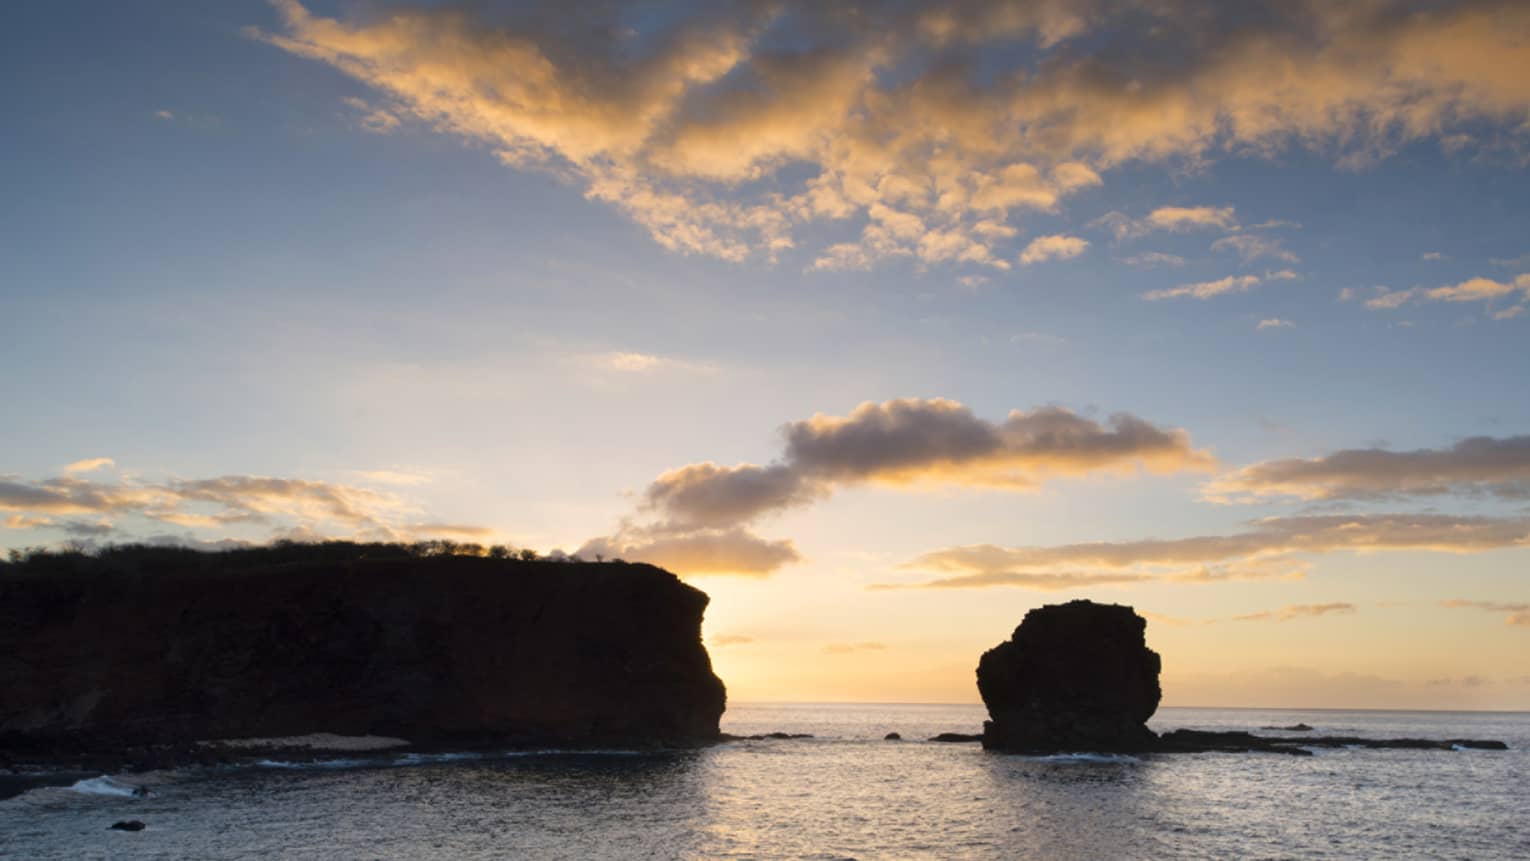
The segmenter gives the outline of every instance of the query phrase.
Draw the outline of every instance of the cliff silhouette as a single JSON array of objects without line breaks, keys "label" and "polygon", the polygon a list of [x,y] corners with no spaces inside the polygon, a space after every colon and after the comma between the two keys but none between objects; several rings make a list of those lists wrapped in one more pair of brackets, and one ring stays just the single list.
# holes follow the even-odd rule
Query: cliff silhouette
[{"label": "cliff silhouette", "polygon": [[418,742],[580,746],[688,744],[715,740],[726,696],[700,638],[707,596],[664,570],[641,564],[541,560],[450,544],[399,545],[334,543],[284,545],[207,553],[175,548],[113,547],[98,553],[35,553],[0,566],[0,751],[58,744],[92,748],[325,733],[390,735]]}]

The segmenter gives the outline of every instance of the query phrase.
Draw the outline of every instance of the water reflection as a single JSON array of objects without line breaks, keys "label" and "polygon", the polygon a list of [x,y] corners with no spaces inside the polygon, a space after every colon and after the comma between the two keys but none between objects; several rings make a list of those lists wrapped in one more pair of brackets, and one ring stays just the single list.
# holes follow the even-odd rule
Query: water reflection
[{"label": "water reflection", "polygon": [[998,846],[1005,855],[1036,857],[1142,857],[1168,851],[1161,838],[1162,823],[1153,799],[1142,791],[1156,781],[1154,761],[1127,757],[1030,757],[992,753],[982,758],[979,769],[988,793],[986,815],[1008,824]]},{"label": "water reflection", "polygon": [[[706,750],[630,756],[564,755],[335,768],[214,770],[184,773],[166,779],[149,799],[81,795],[62,788],[39,789],[0,803],[0,853],[29,858],[396,858],[400,859],[577,858],[896,858],[1429,857],[1445,846],[1463,858],[1530,858],[1530,846],[1521,828],[1530,727],[1523,715],[1492,718],[1513,748],[1505,754],[1390,751],[1335,751],[1314,757],[1193,755],[1110,761],[1048,759],[984,753],[977,746],[925,743],[916,739],[970,725],[970,717],[941,708],[800,708],[793,721],[783,708],[748,716],[760,729],[816,732],[817,740],[737,742]],[[1344,715],[1344,723],[1418,722],[1419,734],[1443,734],[1455,719]],[[142,819],[150,829],[132,837],[105,828],[120,818]],[[1251,721],[1247,715],[1204,714],[1196,722]],[[899,730],[910,742],[882,741],[888,730]]]}]

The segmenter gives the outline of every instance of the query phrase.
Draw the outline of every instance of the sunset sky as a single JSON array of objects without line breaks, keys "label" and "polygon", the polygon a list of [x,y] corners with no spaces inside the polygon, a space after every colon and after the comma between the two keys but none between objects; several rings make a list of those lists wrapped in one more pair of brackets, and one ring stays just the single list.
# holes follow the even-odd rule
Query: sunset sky
[{"label": "sunset sky", "polygon": [[732,700],[977,701],[972,668],[1034,606],[1082,597],[1136,606],[1165,665],[1165,704],[1530,709],[1530,2],[1196,3],[1162,0],[917,3],[58,2],[0,7],[0,546],[293,538],[448,539],[658,562],[711,594],[705,637]]}]

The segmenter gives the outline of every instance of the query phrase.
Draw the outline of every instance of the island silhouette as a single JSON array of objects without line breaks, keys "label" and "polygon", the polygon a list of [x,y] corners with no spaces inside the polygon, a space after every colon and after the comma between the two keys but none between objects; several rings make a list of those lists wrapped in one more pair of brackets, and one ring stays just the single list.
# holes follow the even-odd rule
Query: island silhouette
[{"label": "island silhouette", "polygon": [[[451,543],[287,543],[215,551],[143,545],[13,554],[0,568],[0,767],[45,763],[125,769],[248,759],[278,750],[313,749],[315,733],[366,738],[368,743],[417,750],[516,748],[688,748],[734,738],[719,732],[727,697],[700,636],[708,595],[656,566],[618,561],[545,560],[531,553]],[[1465,739],[1382,739],[1316,735],[1303,723],[1276,737],[1179,729],[1159,736],[1146,726],[1160,702],[1160,657],[1146,646],[1146,621],[1129,607],[1081,600],[1030,610],[1010,638],[980,656],[977,687],[990,716],[981,733],[943,732],[930,741],[975,742],[1003,754],[1261,752],[1303,755],[1323,746],[1504,749],[1502,742]],[[801,738],[801,734],[767,733],[748,738],[774,742]]]}]

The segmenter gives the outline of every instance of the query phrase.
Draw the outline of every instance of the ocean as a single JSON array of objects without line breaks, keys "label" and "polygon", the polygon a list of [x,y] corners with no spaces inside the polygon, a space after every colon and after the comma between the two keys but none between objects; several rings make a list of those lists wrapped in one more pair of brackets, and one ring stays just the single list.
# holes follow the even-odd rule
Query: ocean
[{"label": "ocean", "polygon": [[[287,762],[130,775],[52,775],[49,786],[0,781],[0,857],[24,859],[670,859],[1183,859],[1530,858],[1530,713],[1478,713],[1164,708],[1152,720],[1153,728],[1247,729],[1308,723],[1319,733],[1383,737],[1481,738],[1507,741],[1510,751],[1319,750],[1311,757],[1259,754],[1027,757],[985,753],[977,745],[923,742],[940,731],[976,732],[984,715],[978,705],[733,704],[722,725],[732,734],[812,733],[813,739],[740,741],[692,752],[532,752],[448,755],[351,754],[308,765]],[[141,819],[148,827],[134,834],[107,829],[119,819]],[[141,783],[153,790],[146,798],[130,794]],[[897,731],[905,741],[882,740]]]}]

